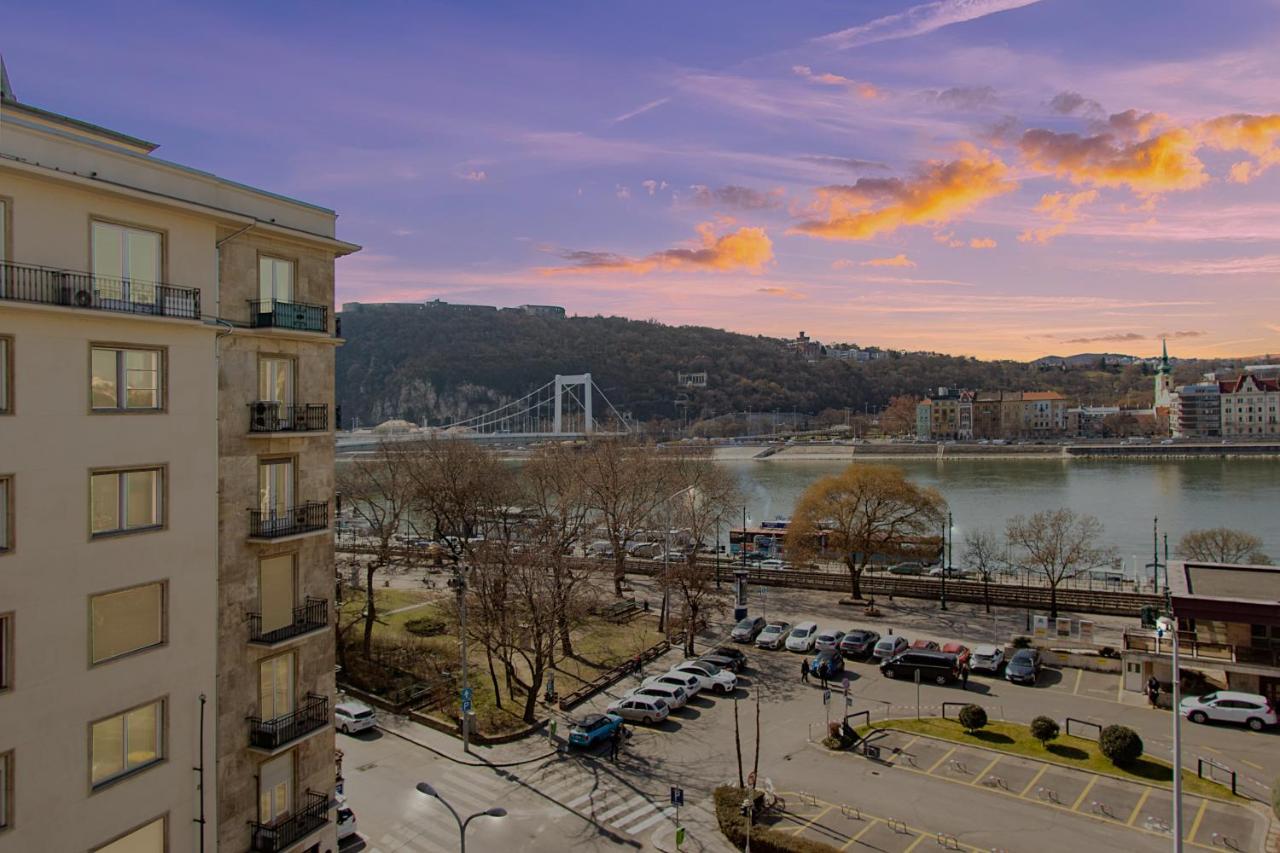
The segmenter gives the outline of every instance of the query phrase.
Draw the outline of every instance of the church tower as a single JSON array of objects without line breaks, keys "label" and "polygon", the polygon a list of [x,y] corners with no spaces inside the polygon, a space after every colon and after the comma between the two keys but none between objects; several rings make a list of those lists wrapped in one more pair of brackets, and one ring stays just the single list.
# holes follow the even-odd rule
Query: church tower
[{"label": "church tower", "polygon": [[1167,351],[1167,341],[1162,340],[1162,355],[1155,374],[1154,405],[1155,409],[1171,407],[1174,389],[1172,372]]}]

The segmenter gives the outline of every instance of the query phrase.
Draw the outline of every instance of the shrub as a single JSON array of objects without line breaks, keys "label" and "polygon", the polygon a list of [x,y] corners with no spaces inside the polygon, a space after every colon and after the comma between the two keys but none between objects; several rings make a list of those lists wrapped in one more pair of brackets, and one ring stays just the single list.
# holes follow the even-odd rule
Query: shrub
[{"label": "shrub", "polygon": [[974,704],[969,704],[962,707],[959,712],[958,717],[960,723],[969,733],[987,726],[988,718],[986,711],[980,705]]},{"label": "shrub", "polygon": [[1018,636],[1013,639],[1011,644],[1014,649],[1023,649],[1030,648],[1032,644],[1031,638],[1024,636]]},{"label": "shrub", "polygon": [[1143,753],[1143,742],[1136,732],[1126,726],[1118,725],[1112,725],[1103,729],[1099,741],[1099,747],[1102,753],[1116,766],[1125,766],[1137,760]]},{"label": "shrub", "polygon": [[1059,724],[1053,719],[1049,717],[1041,715],[1034,718],[1030,724],[1030,733],[1045,746],[1048,742],[1057,738],[1060,732]]},{"label": "shrub", "polygon": [[[744,789],[733,786],[722,786],[715,789],[714,796],[717,818],[721,831],[736,848],[743,849],[746,843],[747,831],[746,817],[741,814],[741,806],[748,793]],[[837,847],[803,838],[798,838],[758,824],[752,827],[750,839],[752,853],[836,853]]]},{"label": "shrub", "polygon": [[445,621],[439,617],[429,616],[424,616],[407,620],[404,626],[406,631],[417,636],[436,636],[444,633],[447,627]]}]

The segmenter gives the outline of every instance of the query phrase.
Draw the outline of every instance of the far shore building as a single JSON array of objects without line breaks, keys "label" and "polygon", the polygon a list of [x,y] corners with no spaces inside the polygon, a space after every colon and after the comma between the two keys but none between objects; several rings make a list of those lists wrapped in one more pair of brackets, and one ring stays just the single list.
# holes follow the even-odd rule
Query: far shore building
[{"label": "far shore building", "polygon": [[1068,434],[1068,417],[1069,401],[1061,393],[1050,391],[973,391],[941,387],[917,406],[917,438],[937,440],[1015,439],[1060,437]]}]

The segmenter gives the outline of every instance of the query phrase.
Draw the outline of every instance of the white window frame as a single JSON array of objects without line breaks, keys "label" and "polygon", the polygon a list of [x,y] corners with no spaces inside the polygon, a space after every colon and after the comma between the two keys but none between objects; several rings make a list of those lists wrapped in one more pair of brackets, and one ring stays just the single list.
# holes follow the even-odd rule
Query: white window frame
[{"label": "white window frame", "polygon": [[[95,295],[100,299],[109,300],[115,298],[136,304],[155,304],[158,300],[157,290],[164,276],[164,233],[156,230],[96,219],[91,221],[91,264],[93,271]],[[154,279],[135,278],[132,273],[128,239],[130,234],[138,234],[156,238],[156,267]],[[104,238],[109,231],[114,231],[113,236],[118,239],[122,267],[117,278],[115,270],[101,271],[96,268],[97,241]],[[107,291],[105,295],[100,283],[103,278],[119,284],[119,292]]]},{"label": "white window frame", "polygon": [[[91,344],[90,353],[90,408],[96,413],[137,412],[155,412],[164,411],[165,407],[166,352],[160,348],[106,344]],[[132,406],[128,404],[130,370],[126,366],[129,353],[142,353],[154,355],[156,360],[155,406]],[[94,404],[92,383],[94,378],[94,357],[99,351],[113,353],[115,357],[115,374],[114,379],[116,404],[112,406],[98,406]]]},{"label": "white window frame", "polygon": [[[90,472],[90,532],[92,537],[106,537],[150,530],[162,529],[165,525],[165,505],[166,471],[164,466],[141,466],[136,468],[112,469]],[[128,509],[126,479],[126,474],[143,472],[155,472],[154,507],[154,517],[148,524],[130,525],[127,516]],[[116,503],[117,526],[111,529],[93,530],[93,478],[100,476],[117,476]]]},{"label": "white window frame", "polygon": [[[157,699],[92,722],[89,727],[89,770],[91,787],[96,791],[113,783],[166,761],[165,725],[166,703],[165,699]],[[122,767],[120,771],[96,780],[93,777],[93,731],[96,726],[119,721]],[[128,715],[149,708],[155,708],[155,758],[130,766],[128,736],[129,731]]]},{"label": "white window frame", "polygon": [[[274,720],[294,712],[298,708],[297,685],[297,660],[295,654],[292,651],[259,660],[259,718],[263,720]],[[282,674],[279,663],[285,663],[283,676],[287,690],[284,707],[275,707],[275,697],[279,691],[278,681]],[[270,698],[263,693],[263,669],[269,667],[271,671],[272,688]]]},{"label": "white window frame", "polygon": [[[296,460],[292,457],[280,457],[259,460],[258,488],[259,494],[259,509],[265,514],[278,510],[278,517],[282,518],[286,517],[290,508],[295,506],[296,472]],[[282,496],[275,477],[267,476],[266,472],[276,465],[288,465],[288,477],[285,479]]]},{"label": "white window frame", "polygon": [[[258,781],[258,822],[267,826],[275,825],[292,814],[295,807],[295,795],[297,768],[296,756],[294,750],[289,750],[264,762],[259,766]],[[267,766],[287,760],[289,764],[289,777],[283,785],[283,797],[280,791],[281,785],[272,786],[269,793],[262,788]],[[281,808],[278,798],[283,800],[283,808]],[[269,799],[269,805],[265,802]]]},{"label": "white window frame", "polygon": [[[259,288],[260,312],[269,313],[275,304],[280,303],[290,304],[295,301],[294,296],[296,289],[296,261],[269,255],[259,255]],[[283,287],[279,279],[279,271],[283,266],[289,270],[287,288]],[[265,262],[267,269],[262,269]]]},{"label": "white window frame", "polygon": [[[295,397],[296,371],[296,360],[290,356],[264,354],[259,356],[258,367],[258,401],[279,403],[282,408],[293,405]],[[269,381],[268,365],[283,365],[286,378],[284,399],[276,399],[277,393],[275,383]],[[278,367],[269,371],[273,377]]]}]

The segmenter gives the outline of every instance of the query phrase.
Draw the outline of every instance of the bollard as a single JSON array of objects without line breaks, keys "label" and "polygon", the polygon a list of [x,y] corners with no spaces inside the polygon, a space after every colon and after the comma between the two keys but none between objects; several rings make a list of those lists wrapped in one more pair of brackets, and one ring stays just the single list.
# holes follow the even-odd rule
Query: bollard
[{"label": "bollard", "polygon": [[845,804],[841,804],[841,812],[844,817],[851,819],[860,821],[863,819],[858,808]]}]

